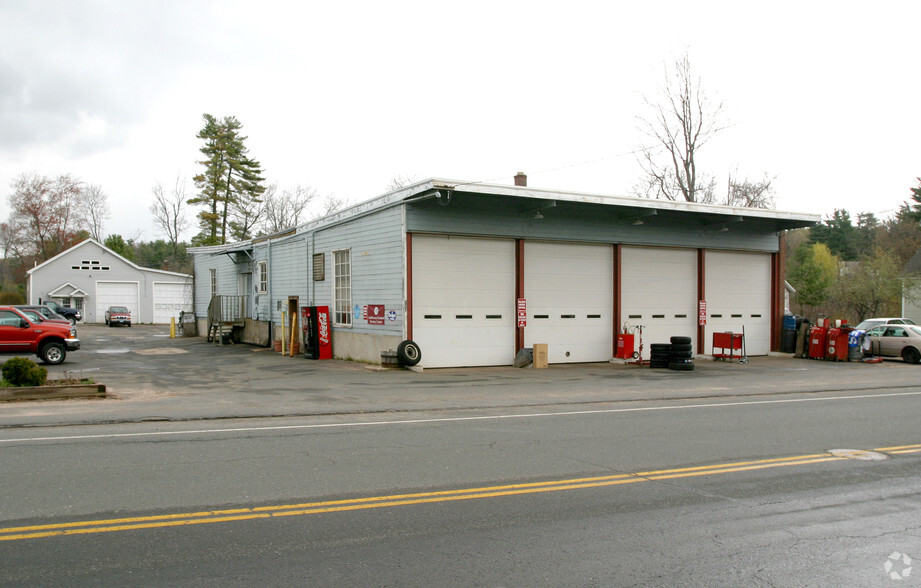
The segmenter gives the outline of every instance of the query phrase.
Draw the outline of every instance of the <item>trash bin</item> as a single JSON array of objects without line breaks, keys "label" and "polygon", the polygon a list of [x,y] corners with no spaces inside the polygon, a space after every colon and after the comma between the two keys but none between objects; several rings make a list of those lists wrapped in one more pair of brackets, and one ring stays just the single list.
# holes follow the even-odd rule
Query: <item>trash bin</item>
[{"label": "trash bin", "polygon": [[852,329],[848,334],[848,361],[862,361],[864,353],[863,348],[863,340],[867,332],[863,330]]},{"label": "trash bin", "polygon": [[781,352],[786,353],[795,353],[796,348],[797,332],[795,329],[785,329],[782,331],[781,346]]}]

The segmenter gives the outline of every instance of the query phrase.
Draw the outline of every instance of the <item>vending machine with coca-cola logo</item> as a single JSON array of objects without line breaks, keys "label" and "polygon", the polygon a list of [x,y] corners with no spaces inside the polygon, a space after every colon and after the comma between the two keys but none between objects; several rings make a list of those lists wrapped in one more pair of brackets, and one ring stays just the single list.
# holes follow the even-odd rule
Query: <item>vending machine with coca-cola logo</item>
[{"label": "vending machine with coca-cola logo", "polygon": [[310,359],[332,359],[331,331],[328,306],[306,306],[301,308],[301,322],[303,330],[304,357]]}]

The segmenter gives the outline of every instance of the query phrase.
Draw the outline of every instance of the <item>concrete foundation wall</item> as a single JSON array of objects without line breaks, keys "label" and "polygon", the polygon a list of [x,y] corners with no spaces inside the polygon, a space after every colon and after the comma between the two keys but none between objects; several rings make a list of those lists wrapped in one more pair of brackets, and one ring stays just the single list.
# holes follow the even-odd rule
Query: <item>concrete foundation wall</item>
[{"label": "concrete foundation wall", "polygon": [[245,323],[242,334],[242,342],[262,346],[268,346],[271,342],[269,336],[269,323],[266,321],[260,321],[252,319],[245,319]]},{"label": "concrete foundation wall", "polygon": [[395,350],[402,340],[401,336],[362,334],[339,330],[334,330],[332,340],[334,357],[341,359],[347,359],[367,362],[381,364],[381,351]]}]

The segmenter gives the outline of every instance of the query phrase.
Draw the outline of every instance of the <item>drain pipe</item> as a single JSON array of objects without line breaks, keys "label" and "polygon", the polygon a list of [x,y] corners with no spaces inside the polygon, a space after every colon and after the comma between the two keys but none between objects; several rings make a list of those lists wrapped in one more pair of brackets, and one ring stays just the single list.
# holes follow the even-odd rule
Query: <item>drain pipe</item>
[{"label": "drain pipe", "polygon": [[268,238],[267,245],[267,269],[268,277],[267,284],[268,310],[269,332],[269,346],[273,346],[274,336],[274,327],[272,301],[272,283],[273,279],[272,256],[272,240]]}]

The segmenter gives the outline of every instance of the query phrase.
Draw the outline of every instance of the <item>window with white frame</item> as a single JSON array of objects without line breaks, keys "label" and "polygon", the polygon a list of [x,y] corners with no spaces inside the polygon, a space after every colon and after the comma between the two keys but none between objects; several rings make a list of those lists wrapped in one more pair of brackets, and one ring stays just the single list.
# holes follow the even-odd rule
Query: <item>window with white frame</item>
[{"label": "window with white frame", "polygon": [[213,267],[210,271],[210,290],[211,296],[215,296],[217,293],[217,270]]},{"label": "window with white frame", "polygon": [[257,264],[257,269],[258,291],[260,294],[264,294],[268,292],[268,278],[267,261],[259,261]]},{"label": "window with white frame", "polygon": [[351,280],[350,257],[350,250],[333,251],[334,261],[334,302],[335,306],[334,315],[334,320],[335,324],[343,326],[351,326]]}]

